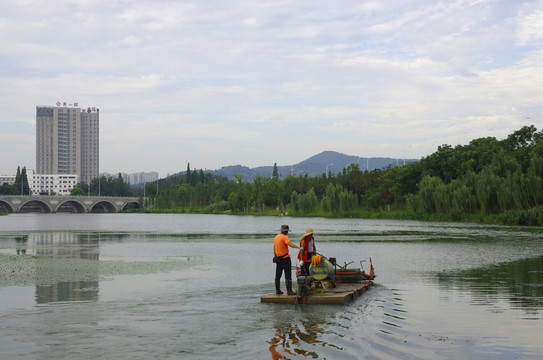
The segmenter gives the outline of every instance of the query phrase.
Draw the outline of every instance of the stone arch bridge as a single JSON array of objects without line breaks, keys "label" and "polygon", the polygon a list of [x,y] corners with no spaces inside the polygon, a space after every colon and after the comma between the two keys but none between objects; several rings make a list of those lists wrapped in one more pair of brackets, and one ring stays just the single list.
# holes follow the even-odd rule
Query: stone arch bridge
[{"label": "stone arch bridge", "polygon": [[69,196],[47,195],[2,195],[0,198],[0,212],[11,213],[31,212],[52,213],[62,212],[83,213],[115,213],[121,211],[128,205],[138,208],[141,207],[138,197],[116,197],[94,196]]}]

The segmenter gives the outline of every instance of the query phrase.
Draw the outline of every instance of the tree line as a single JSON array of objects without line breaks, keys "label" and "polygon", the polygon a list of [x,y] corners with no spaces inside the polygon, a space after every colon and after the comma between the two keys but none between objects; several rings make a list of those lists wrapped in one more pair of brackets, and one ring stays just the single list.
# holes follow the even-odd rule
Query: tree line
[{"label": "tree line", "polygon": [[[316,177],[290,175],[283,179],[279,178],[276,163],[271,177],[257,176],[248,182],[238,173],[231,179],[200,170],[193,170],[188,163],[186,171],[137,187],[132,187],[120,177],[97,177],[88,184],[78,184],[72,191],[72,195],[139,196],[143,211],[242,214],[349,217],[379,217],[411,219],[500,222],[506,224],[543,225],[543,133],[532,125],[523,127],[501,140],[491,137],[474,139],[469,144],[453,146],[445,144],[438,147],[437,151],[419,161],[400,166],[361,171],[358,164],[351,164],[338,173],[329,172]],[[16,194],[29,192],[25,168],[17,171],[16,183],[11,186],[2,185],[1,189]]]},{"label": "tree line", "polygon": [[512,224],[543,225],[543,133],[532,125],[523,127],[502,140],[491,137],[474,139],[468,145],[440,145],[436,152],[414,163],[370,171],[361,171],[358,164],[351,164],[339,173],[324,173],[319,177],[291,176],[279,179],[275,170],[270,177],[257,176],[251,181],[244,181],[238,173],[233,180],[196,170],[191,170],[189,163],[185,172],[146,185],[146,192],[151,198],[155,211],[197,212],[243,214],[286,214],[298,216],[370,217],[389,217],[465,221],[491,221]]},{"label": "tree line", "polygon": [[475,216],[490,218],[497,217],[499,222],[507,224],[532,225],[543,225],[543,132],[538,132],[533,125],[519,129],[502,141],[491,138],[476,139],[465,146],[458,146],[454,149],[449,146],[439,148],[437,152],[423,160],[420,178],[416,191],[406,196],[406,208],[412,212],[427,214],[448,214],[452,220],[461,220]]}]

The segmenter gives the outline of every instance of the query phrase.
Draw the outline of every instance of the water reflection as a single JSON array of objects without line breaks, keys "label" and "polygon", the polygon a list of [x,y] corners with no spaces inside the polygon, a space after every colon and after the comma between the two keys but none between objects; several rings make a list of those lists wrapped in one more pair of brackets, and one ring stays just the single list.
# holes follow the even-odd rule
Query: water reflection
[{"label": "water reflection", "polygon": [[509,303],[512,308],[520,308],[529,313],[537,313],[543,305],[543,257],[535,257],[478,268],[450,273],[438,274],[438,281],[441,287],[447,289],[457,289],[463,291],[469,291],[473,297],[473,305],[494,305],[505,300]]},{"label": "water reflection", "polygon": [[28,235],[20,235],[22,236],[17,236],[15,237],[16,243],[16,252],[18,255],[23,254],[23,255],[26,254],[26,248],[28,240]]},{"label": "water reflection", "polygon": [[99,254],[98,250],[100,238],[100,233],[83,233],[61,232],[41,232],[30,234],[29,237],[34,247],[34,253],[37,255],[48,255],[60,257],[67,257],[99,261]]},{"label": "water reflection", "polygon": [[99,255],[99,233],[43,232],[25,235],[26,240],[31,246],[31,252],[35,254],[36,272],[36,280],[35,299],[37,304],[68,301],[82,301],[97,300],[99,292],[99,269],[98,265]]},{"label": "water reflection", "polygon": [[43,286],[37,285],[35,294],[36,304],[44,304],[53,302],[74,301],[81,301],[98,300],[99,290],[99,281],[72,281],[70,282],[59,282],[53,285]]},{"label": "water reflection", "polygon": [[303,349],[304,344],[314,344],[319,342],[319,337],[323,332],[324,330],[321,319],[317,316],[313,316],[312,318],[301,321],[301,327],[293,324],[286,324],[283,322],[276,322],[274,336],[267,342],[270,344],[269,349],[272,359],[281,359],[291,355],[302,355],[306,357],[318,358],[318,354],[315,352]]}]

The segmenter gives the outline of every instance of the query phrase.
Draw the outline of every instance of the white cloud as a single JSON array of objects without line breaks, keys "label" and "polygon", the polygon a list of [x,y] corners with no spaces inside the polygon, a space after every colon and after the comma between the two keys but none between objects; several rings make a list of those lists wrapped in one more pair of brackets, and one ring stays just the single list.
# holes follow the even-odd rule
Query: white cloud
[{"label": "white cloud", "polygon": [[[101,169],[108,172],[157,170],[163,175],[185,168],[187,162],[206,169],[237,163],[252,166],[295,163],[326,149],[362,156],[418,157],[430,154],[442,143],[465,143],[475,137],[489,136],[504,137],[530,118],[536,126],[542,112],[541,70],[542,52],[543,1],[537,0],[527,2],[398,0],[386,4],[378,1],[355,4],[350,1],[258,1],[116,1],[96,0],[73,3],[56,0],[50,1],[2,2],[0,10],[0,76],[0,121],[2,140],[7,146],[18,147],[14,142],[32,138],[36,105],[52,105],[58,101],[77,101],[83,106],[95,106],[101,109]],[[14,163],[34,158],[34,139],[25,146],[33,151],[1,164],[0,172],[13,172]]]},{"label": "white cloud", "polygon": [[543,1],[537,1],[524,4],[521,7],[515,20],[517,28],[516,34],[519,45],[526,46],[541,45],[543,38]]}]

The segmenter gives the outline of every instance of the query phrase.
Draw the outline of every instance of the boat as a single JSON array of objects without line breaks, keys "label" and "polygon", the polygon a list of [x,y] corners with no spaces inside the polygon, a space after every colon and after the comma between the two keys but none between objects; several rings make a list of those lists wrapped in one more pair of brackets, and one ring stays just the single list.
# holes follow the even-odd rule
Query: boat
[{"label": "boat", "polygon": [[364,260],[360,261],[360,268],[347,268],[352,262],[346,263],[342,266],[337,263],[335,258],[327,258],[321,255],[317,255],[312,257],[312,263],[309,267],[309,276],[302,276],[300,267],[296,267],[297,283],[297,290],[295,295],[279,295],[274,293],[262,296],[260,302],[265,303],[315,304],[345,304],[353,301],[368,289],[372,285],[376,276],[371,258],[369,258],[369,269],[367,274],[363,267]]}]

